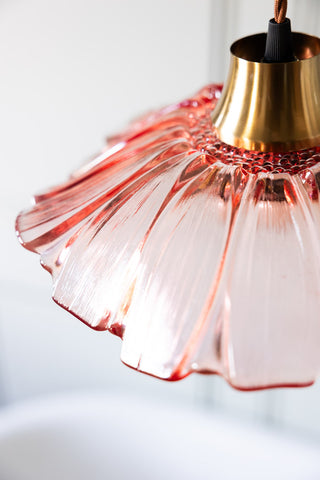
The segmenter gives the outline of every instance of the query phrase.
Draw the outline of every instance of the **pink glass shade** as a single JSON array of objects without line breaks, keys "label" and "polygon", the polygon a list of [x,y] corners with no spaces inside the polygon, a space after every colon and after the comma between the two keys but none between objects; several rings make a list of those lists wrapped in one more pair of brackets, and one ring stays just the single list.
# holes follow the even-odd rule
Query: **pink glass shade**
[{"label": "pink glass shade", "polygon": [[234,388],[254,389],[278,386],[304,386],[313,383],[320,370],[320,147],[286,154],[273,154],[245,151],[221,143],[211,125],[211,114],[221,93],[221,85],[208,85],[193,98],[148,115],[131,125],[127,131],[110,139],[106,150],[78,171],[64,184],[35,197],[33,207],[18,216],[16,226],[20,241],[28,249],[40,254],[42,266],[51,273],[53,280],[53,298],[57,303],[96,330],[108,330],[123,339],[121,358],[130,367],[167,380],[178,380],[193,372],[221,374]]}]

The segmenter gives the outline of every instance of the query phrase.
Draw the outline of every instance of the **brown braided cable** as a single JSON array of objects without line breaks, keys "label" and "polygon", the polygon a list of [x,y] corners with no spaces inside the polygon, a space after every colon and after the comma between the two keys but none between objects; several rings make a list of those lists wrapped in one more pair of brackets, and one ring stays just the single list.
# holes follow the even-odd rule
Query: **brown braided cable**
[{"label": "brown braided cable", "polygon": [[287,0],[275,0],[274,13],[274,17],[276,22],[278,23],[282,23],[285,21],[287,9],[287,4],[288,4]]}]

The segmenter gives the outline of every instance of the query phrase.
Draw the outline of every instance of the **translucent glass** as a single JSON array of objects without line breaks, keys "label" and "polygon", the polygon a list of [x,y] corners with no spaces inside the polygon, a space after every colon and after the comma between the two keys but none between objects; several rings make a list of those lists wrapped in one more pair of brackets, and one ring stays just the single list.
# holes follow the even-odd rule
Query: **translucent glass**
[{"label": "translucent glass", "polygon": [[278,386],[303,386],[311,384],[319,373],[320,361],[320,147],[286,154],[248,152],[221,143],[211,125],[211,114],[221,93],[221,85],[209,85],[192,98],[150,114],[133,123],[124,133],[109,139],[106,150],[72,175],[66,183],[35,197],[33,207],[17,217],[17,230],[20,241],[28,249],[40,254],[42,266],[51,273],[53,280],[53,298],[57,303],[94,329],[110,331],[123,339],[121,358],[130,367],[167,380],[178,380],[193,372],[221,374],[232,386],[241,389],[254,389]]}]

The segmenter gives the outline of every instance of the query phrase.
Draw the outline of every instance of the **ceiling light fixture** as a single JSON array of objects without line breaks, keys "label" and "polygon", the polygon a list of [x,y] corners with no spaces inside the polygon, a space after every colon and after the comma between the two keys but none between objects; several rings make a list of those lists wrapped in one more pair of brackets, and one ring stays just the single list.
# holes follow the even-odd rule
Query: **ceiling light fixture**
[{"label": "ceiling light fixture", "polygon": [[121,358],[128,365],[143,372],[168,380],[179,380],[192,372],[220,374],[233,386],[240,389],[255,389],[279,386],[305,386],[313,383],[320,369],[320,113],[320,39],[300,33],[291,34],[290,22],[286,17],[286,2],[275,1],[275,18],[269,22],[269,32],[240,39],[232,45],[230,73],[224,88],[210,84],[193,97],[150,114],[134,123],[123,133],[110,139],[104,152],[72,175],[66,183],[34,198],[34,206],[18,216],[16,226],[20,241],[28,249],[41,255],[41,263],[52,275],[54,301],[96,330],[108,330],[123,339]]}]

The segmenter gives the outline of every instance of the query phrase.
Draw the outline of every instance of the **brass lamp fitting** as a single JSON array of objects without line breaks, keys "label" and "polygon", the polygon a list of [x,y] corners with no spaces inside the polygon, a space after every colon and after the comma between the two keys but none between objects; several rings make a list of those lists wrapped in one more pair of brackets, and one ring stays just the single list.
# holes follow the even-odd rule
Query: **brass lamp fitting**
[{"label": "brass lamp fitting", "polygon": [[266,63],[262,61],[265,51],[267,35],[263,33],[243,38],[235,42],[231,47],[231,58],[229,75],[218,104],[213,113],[212,121],[221,140],[228,144],[249,150],[283,152],[308,148],[320,145],[320,38],[300,33],[292,33],[292,40],[293,50],[296,61],[272,63]]}]

